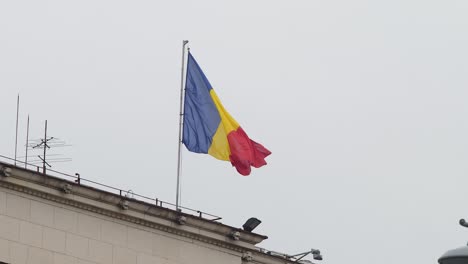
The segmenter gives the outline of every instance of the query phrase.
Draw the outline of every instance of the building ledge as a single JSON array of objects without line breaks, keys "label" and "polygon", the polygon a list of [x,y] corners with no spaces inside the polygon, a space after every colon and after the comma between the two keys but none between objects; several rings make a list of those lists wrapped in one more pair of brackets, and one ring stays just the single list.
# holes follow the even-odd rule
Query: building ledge
[{"label": "building ledge", "polygon": [[[22,168],[0,161],[0,186],[55,202],[90,211],[118,219],[153,228],[159,230],[231,249],[243,253],[246,249],[255,250],[255,245],[265,240],[267,236],[245,231],[241,229],[223,224],[217,221],[208,219],[178,211],[158,205],[149,203],[119,194],[113,193],[72,181]],[[232,233],[237,231],[238,239],[233,238]]]}]

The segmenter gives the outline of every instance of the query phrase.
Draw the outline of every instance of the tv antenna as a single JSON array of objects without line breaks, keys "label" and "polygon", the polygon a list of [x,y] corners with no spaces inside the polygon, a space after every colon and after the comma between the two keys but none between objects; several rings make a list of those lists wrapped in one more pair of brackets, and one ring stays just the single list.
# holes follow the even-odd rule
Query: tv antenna
[{"label": "tv antenna", "polygon": [[[37,159],[30,161],[32,165],[33,164],[42,164],[42,169],[44,174],[46,174],[47,167],[53,167],[50,163],[61,162],[68,162],[72,160],[71,158],[61,158],[55,156],[60,156],[60,154],[48,154],[47,151],[55,147],[66,147],[71,146],[64,143],[66,142],[54,137],[47,137],[47,119],[45,122],[44,137],[37,140],[31,140],[31,143],[26,141],[26,151],[29,147],[33,150],[42,150],[42,156],[37,154]],[[26,161],[28,157],[26,152]]]}]

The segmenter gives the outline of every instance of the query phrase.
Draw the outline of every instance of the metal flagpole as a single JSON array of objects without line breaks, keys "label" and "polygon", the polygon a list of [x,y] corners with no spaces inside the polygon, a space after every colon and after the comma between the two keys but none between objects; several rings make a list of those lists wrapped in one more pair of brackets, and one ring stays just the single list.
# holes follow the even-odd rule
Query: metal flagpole
[{"label": "metal flagpole", "polygon": [[185,48],[189,41],[187,40],[183,40],[182,55],[181,79],[180,100],[180,105],[179,126],[179,131],[178,150],[178,154],[177,175],[176,200],[176,210],[179,211],[179,200],[180,184],[181,162],[182,139],[182,135],[183,131],[182,132],[183,124],[183,113],[184,109],[183,107],[184,87],[184,83],[185,61]]},{"label": "metal flagpole", "polygon": [[15,141],[15,151],[14,160],[14,164],[16,167],[17,159],[17,151],[18,133],[18,128],[19,112],[19,108],[20,98],[18,93],[17,100],[17,107],[16,124]]}]

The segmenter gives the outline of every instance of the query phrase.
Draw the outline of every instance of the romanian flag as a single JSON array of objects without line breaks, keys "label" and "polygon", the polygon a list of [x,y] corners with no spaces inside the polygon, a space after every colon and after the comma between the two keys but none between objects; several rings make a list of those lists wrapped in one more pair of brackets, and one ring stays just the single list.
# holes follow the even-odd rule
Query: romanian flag
[{"label": "romanian flag", "polygon": [[208,154],[220,160],[229,161],[237,170],[241,174],[245,176],[249,175],[251,171],[251,166],[258,168],[266,164],[265,158],[272,153],[261,145],[250,139],[236,121],[226,110],[223,106],[208,80],[189,51],[187,66],[187,74],[185,92],[184,113],[183,142],[189,151]]}]

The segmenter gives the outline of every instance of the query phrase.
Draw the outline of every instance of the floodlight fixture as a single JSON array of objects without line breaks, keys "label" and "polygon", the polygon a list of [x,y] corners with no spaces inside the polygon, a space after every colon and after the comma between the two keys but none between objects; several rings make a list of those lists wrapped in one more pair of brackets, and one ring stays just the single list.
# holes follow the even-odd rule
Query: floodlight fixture
[{"label": "floodlight fixture", "polygon": [[252,232],[261,222],[260,220],[254,217],[250,217],[243,225],[243,229],[248,232]]},{"label": "floodlight fixture", "polygon": [[316,260],[323,260],[323,256],[319,253],[317,254],[313,254],[313,259]]},{"label": "floodlight fixture", "polygon": [[306,252],[300,253],[294,255],[290,255],[289,258],[295,258],[295,262],[300,263],[303,258],[310,254],[312,254],[314,260],[323,260],[323,256],[321,254],[320,250],[316,249],[312,249]]}]

